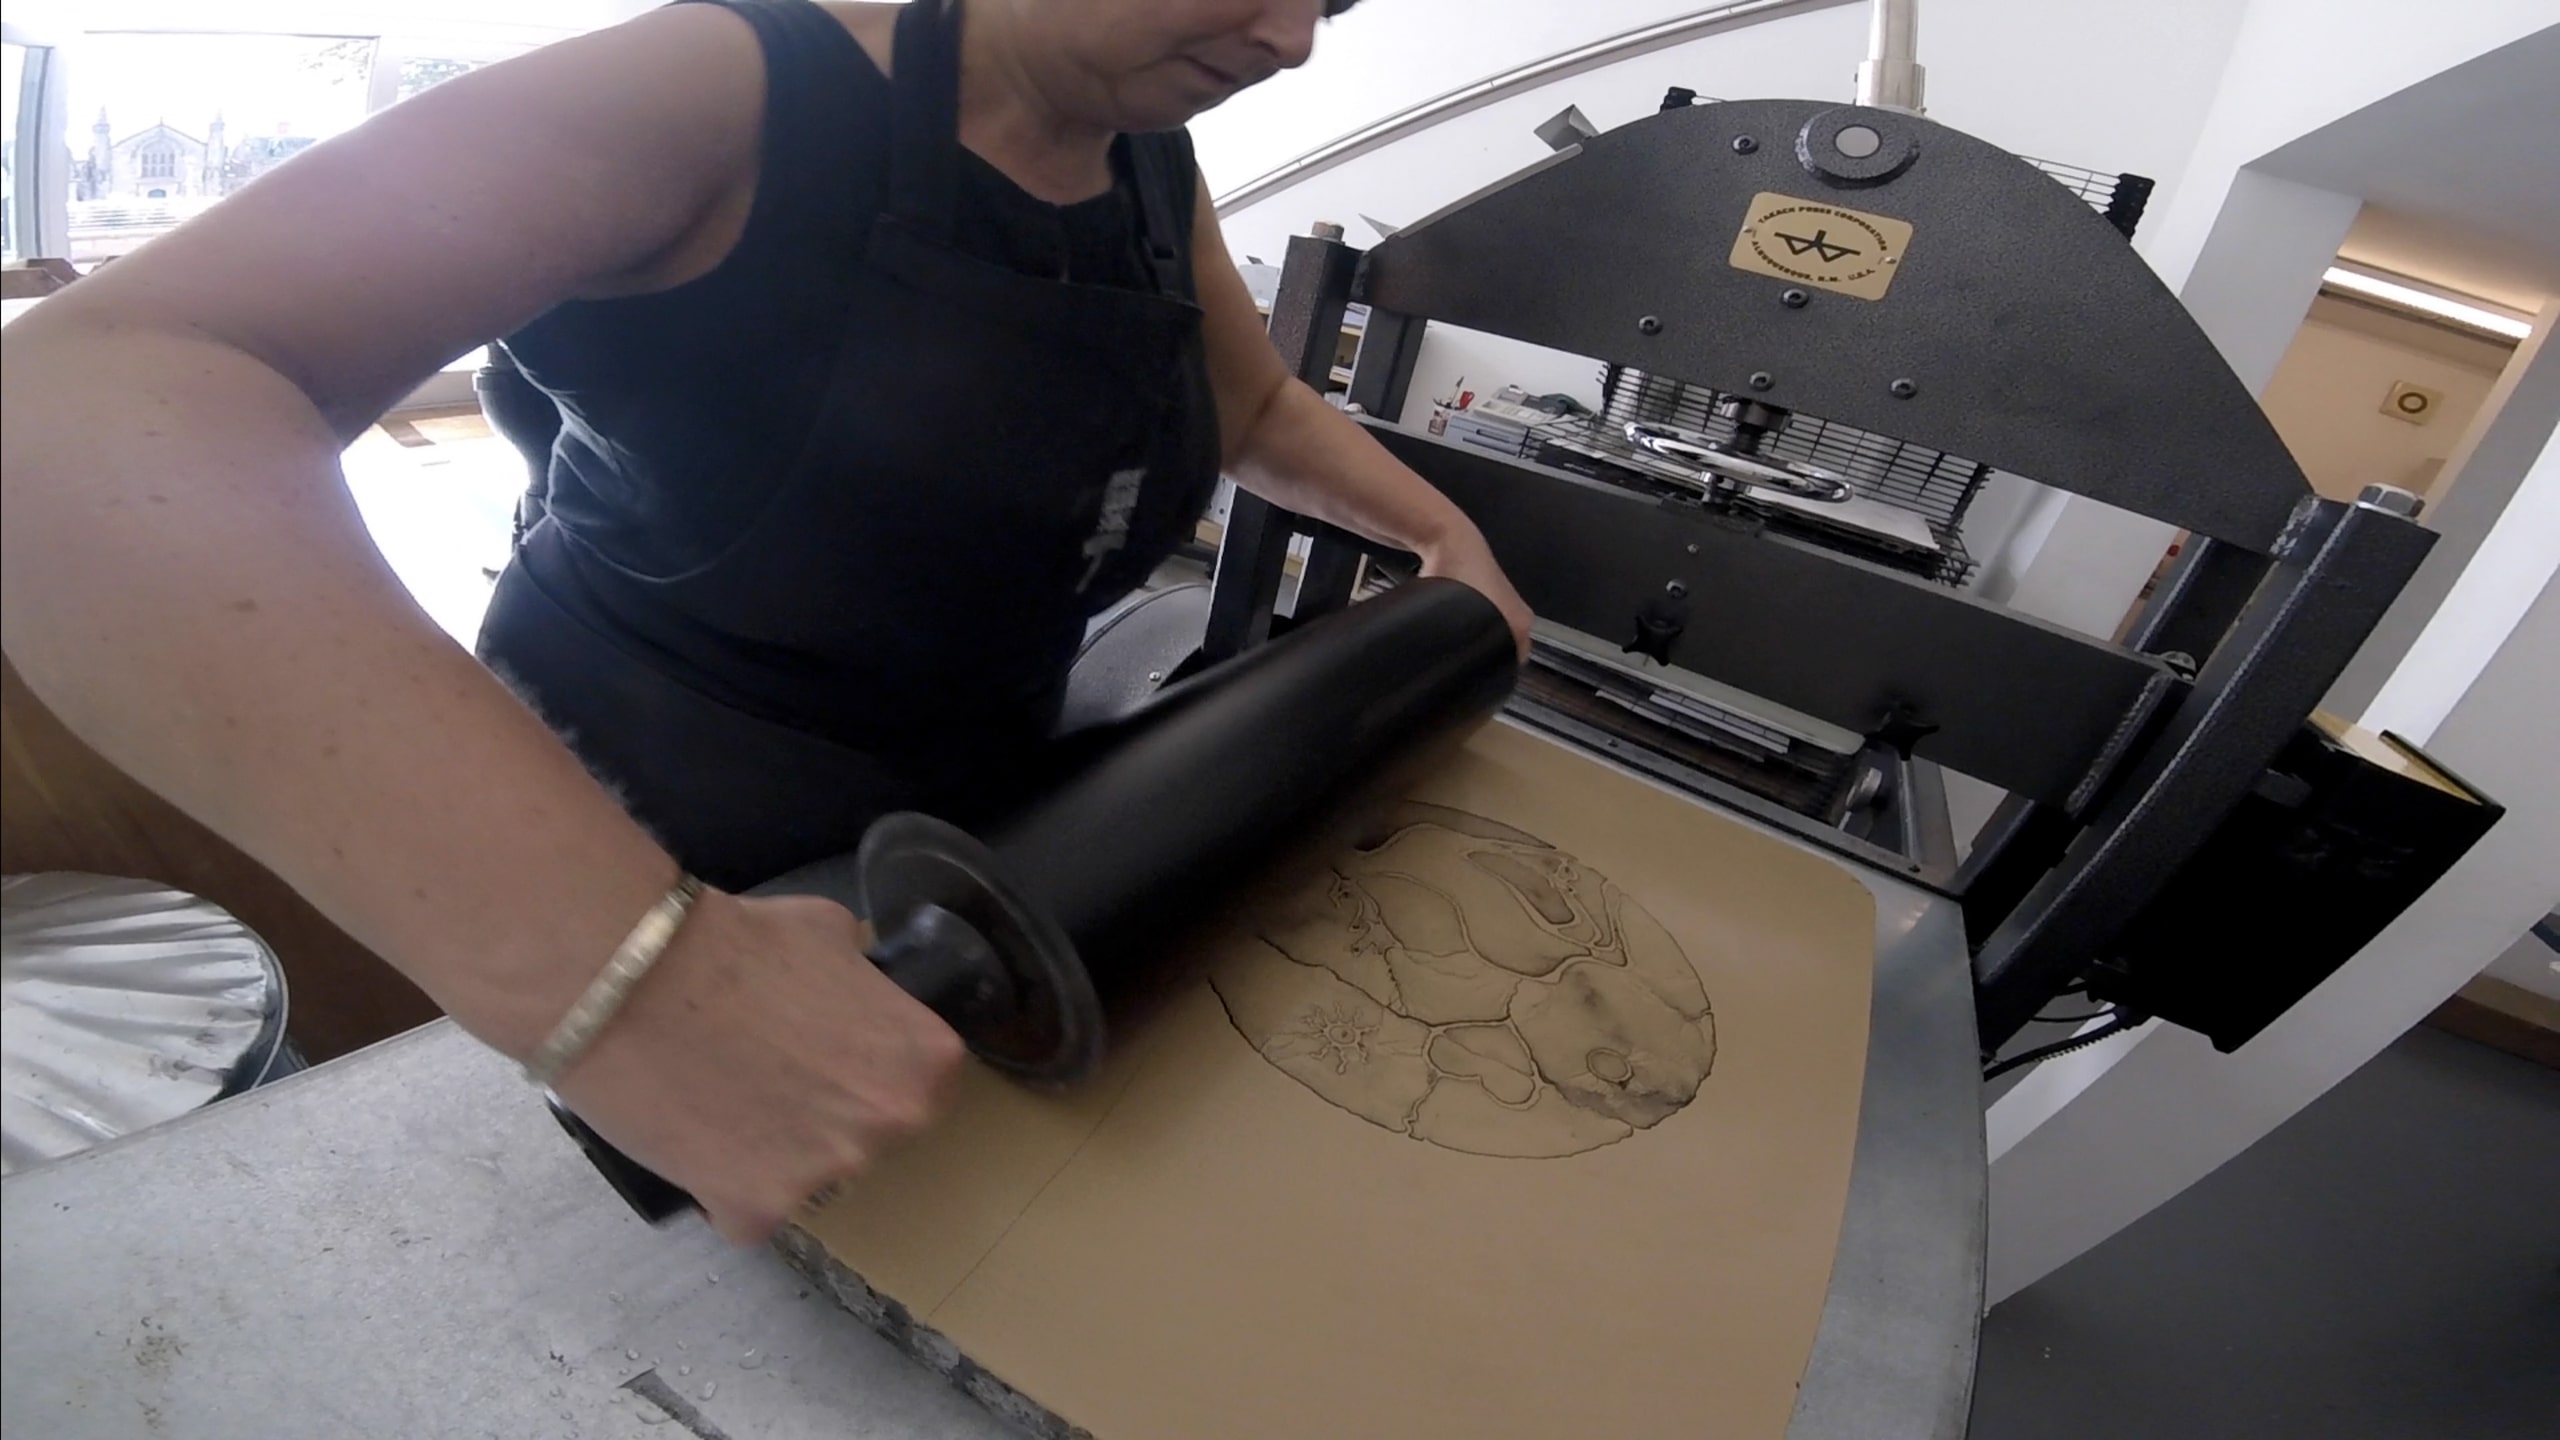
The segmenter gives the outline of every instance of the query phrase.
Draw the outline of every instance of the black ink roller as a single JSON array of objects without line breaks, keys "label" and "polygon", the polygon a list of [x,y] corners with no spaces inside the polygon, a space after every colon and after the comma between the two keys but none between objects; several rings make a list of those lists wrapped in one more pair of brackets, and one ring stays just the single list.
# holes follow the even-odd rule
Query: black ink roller
[{"label": "black ink roller", "polygon": [[[984,1062],[1035,1083],[1068,1084],[1089,1076],[1105,1053],[1104,997],[1141,990],[1165,940],[1237,898],[1275,866],[1324,842],[1359,804],[1457,740],[1503,701],[1517,676],[1515,643],[1502,613],[1476,590],[1454,580],[1419,580],[1324,618],[1166,690],[1133,715],[1065,741],[1061,781],[981,842],[943,822],[913,813],[882,817],[853,855],[815,864],[757,888],[756,893],[823,895],[869,918],[879,939],[869,955],[886,975],[949,1022]],[[553,1111],[623,1197],[653,1223],[692,1207],[692,1197],[616,1150],[555,1101]]]}]

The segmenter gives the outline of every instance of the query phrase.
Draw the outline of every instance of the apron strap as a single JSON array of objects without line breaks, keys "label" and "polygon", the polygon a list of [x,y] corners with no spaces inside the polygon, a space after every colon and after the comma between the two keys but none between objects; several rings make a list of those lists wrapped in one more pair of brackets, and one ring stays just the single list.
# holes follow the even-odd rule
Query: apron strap
[{"label": "apron strap", "polygon": [[1160,296],[1177,301],[1188,297],[1187,237],[1180,219],[1180,202],[1198,183],[1191,173],[1176,174],[1173,158],[1188,149],[1161,137],[1124,137],[1132,162],[1130,169],[1141,212],[1141,251]]},{"label": "apron strap", "polygon": [[959,40],[962,8],[960,0],[912,0],[895,21],[892,62],[894,127],[889,212],[912,230],[946,244],[953,240],[957,190]]}]

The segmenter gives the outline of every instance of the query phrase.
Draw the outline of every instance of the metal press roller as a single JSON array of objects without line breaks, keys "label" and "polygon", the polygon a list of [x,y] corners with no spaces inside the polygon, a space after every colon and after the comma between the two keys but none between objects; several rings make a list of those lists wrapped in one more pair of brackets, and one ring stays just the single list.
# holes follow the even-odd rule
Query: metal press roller
[{"label": "metal press roller", "polygon": [[[1517,676],[1515,641],[1497,606],[1460,581],[1420,580],[1311,623],[1163,691],[1136,713],[1062,741],[1061,780],[983,841],[932,817],[904,812],[877,820],[853,854],[804,867],[753,892],[825,896],[868,918],[878,938],[868,956],[888,977],[950,1024],[983,1062],[1035,1084],[1067,1085],[1089,1076],[1106,1051],[1106,1005],[1148,990],[1167,944],[1293,860],[1316,855],[1366,800],[1379,798],[1502,703]],[[554,1099],[553,1112],[624,1199],[654,1223],[694,1207],[691,1196],[614,1148]]]}]

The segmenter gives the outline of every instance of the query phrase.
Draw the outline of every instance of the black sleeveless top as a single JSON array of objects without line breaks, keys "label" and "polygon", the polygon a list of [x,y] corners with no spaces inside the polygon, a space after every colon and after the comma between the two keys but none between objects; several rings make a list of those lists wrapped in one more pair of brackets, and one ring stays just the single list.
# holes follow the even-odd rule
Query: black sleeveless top
[{"label": "black sleeveless top", "polygon": [[697,874],[733,888],[854,847],[877,815],[915,809],[966,824],[1001,811],[1035,782],[1085,620],[1137,585],[1189,530],[1216,486],[1220,444],[1190,255],[1198,178],[1183,134],[1125,136],[1112,147],[1115,188],[1090,202],[1058,208],[1032,199],[957,142],[961,0],[916,0],[897,20],[896,76],[884,77],[834,17],[806,0],[716,0],[756,28],[769,73],[757,195],[741,240],[713,272],[662,294],[559,306],[509,340],[520,367],[561,409],[547,516],[527,530],[484,618],[478,649]]},{"label": "black sleeveless top", "polygon": [[[758,182],[748,223],[733,249],[713,271],[669,291],[558,306],[504,341],[523,372],[558,405],[563,421],[547,480],[549,511],[572,533],[640,572],[675,574],[718,554],[757,513],[794,465],[823,403],[836,349],[847,337],[848,270],[887,194],[892,88],[865,49],[814,0],[672,0],[720,4],[755,27],[768,72]],[[1114,188],[1090,200],[1061,207],[1032,197],[992,165],[964,148],[955,220],[961,249],[1027,275],[1147,291],[1153,284],[1139,242],[1131,166],[1148,162],[1175,176],[1197,177],[1187,132],[1128,136],[1113,150]],[[1196,178],[1177,197],[1177,214],[1186,236],[1195,212]]]}]

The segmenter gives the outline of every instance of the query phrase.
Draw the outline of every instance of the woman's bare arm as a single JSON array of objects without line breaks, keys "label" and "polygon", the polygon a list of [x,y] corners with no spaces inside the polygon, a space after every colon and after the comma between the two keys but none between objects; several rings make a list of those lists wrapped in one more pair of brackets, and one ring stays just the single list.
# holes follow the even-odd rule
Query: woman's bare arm
[{"label": "woman's bare arm", "polygon": [[1449,500],[1310,388],[1287,374],[1227,250],[1204,182],[1197,201],[1194,243],[1195,282],[1200,295],[1213,388],[1218,396],[1224,464],[1238,484],[1283,507],[1420,555],[1426,574],[1447,574],[1477,586],[1501,607],[1525,653],[1531,614],[1496,563],[1476,526]]},{"label": "woman's bare arm", "polygon": [[[48,300],[6,331],[0,640],[33,689],[106,756],[259,858],[481,1036],[519,1057],[533,1048],[676,873],[675,864],[506,689],[423,615],[373,547],[337,470],[341,445],[439,364],[568,298],[656,289],[709,268],[735,239],[754,185],[765,72],[755,35],[735,15],[707,6],[669,9],[454,80],[302,155],[200,218]],[[831,907],[710,899],[563,1091],[608,1135],[699,1192],[734,1234],[753,1235],[878,1140],[920,1120],[958,1053],[946,1030],[858,960],[851,921]],[[869,1026],[878,1054],[846,1063],[821,1052],[861,1046]]]},{"label": "woman's bare arm", "polygon": [[763,74],[751,32],[707,9],[669,12],[459,78],[297,158],[232,200],[40,305],[6,331],[5,526],[0,526],[6,650],[39,695],[105,755],[260,858],[502,1049],[528,1049],[585,982],[578,965],[597,961],[674,875],[670,863],[532,716],[422,614],[372,546],[336,467],[342,444],[440,363],[576,292],[613,285],[694,231],[737,175],[752,175]]}]

